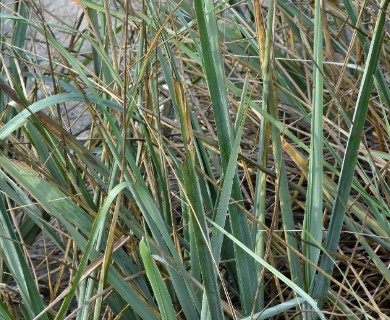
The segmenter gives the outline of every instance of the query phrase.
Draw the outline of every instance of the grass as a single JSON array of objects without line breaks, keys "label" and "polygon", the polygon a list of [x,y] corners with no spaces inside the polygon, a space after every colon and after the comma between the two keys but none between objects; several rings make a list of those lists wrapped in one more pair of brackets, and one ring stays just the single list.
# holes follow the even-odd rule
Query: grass
[{"label": "grass", "polygon": [[67,4],[77,12],[69,19],[62,19],[57,11],[49,12],[44,4],[24,0],[0,3],[0,319],[338,319],[389,319],[390,185],[389,161],[390,123],[389,32],[388,1],[315,1],[309,3],[287,1],[229,2],[202,0],[132,2],[127,0],[75,1]]}]

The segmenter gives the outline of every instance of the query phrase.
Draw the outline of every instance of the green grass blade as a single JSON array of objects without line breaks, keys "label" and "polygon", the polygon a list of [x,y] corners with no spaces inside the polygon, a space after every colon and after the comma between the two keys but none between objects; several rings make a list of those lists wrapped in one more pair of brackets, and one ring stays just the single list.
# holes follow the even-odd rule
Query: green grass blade
[{"label": "green grass blade", "polygon": [[11,315],[6,306],[1,300],[0,302],[0,318],[6,320],[10,320],[14,319]]},{"label": "green grass blade", "polygon": [[[214,218],[214,222],[218,224],[220,227],[224,228],[230,200],[233,184],[234,178],[237,173],[237,159],[239,151],[240,145],[241,140],[246,118],[247,112],[249,106],[245,102],[245,98],[240,110],[239,114],[240,114],[236,129],[236,135],[233,144],[232,148],[232,152],[230,156],[222,184],[222,188],[219,200],[217,206],[217,210]],[[220,252],[222,244],[223,238],[223,234],[217,233],[212,236],[211,242],[211,246],[213,251],[213,255],[216,262],[219,263],[220,259]]]},{"label": "green grass blade", "polygon": [[183,170],[183,175],[185,187],[185,193],[188,198],[188,204],[190,208],[191,224],[196,246],[195,246],[199,259],[199,263],[205,288],[205,294],[207,297],[207,304],[203,306],[203,310],[208,309],[212,319],[223,319],[223,315],[219,300],[219,292],[217,278],[218,261],[215,261],[210,243],[201,192],[200,191],[199,184],[195,168],[195,151],[194,140],[188,106],[180,87],[179,83],[175,81],[175,98],[176,102],[179,107],[179,111],[183,140],[186,151],[186,157],[182,166]]},{"label": "green grass blade", "polygon": [[[245,122],[247,113],[248,105],[245,103],[246,99],[244,99],[239,112],[238,120],[236,128],[236,136],[232,148],[232,153],[230,157],[222,185],[222,188],[217,207],[217,211],[214,220],[221,228],[224,228],[226,221],[230,199],[233,183],[234,178],[236,174],[237,162],[237,158]],[[218,263],[219,265],[223,238],[223,235],[219,233],[213,233],[211,241],[211,248],[213,255],[213,259],[217,265]],[[202,319],[207,319],[208,315],[205,310]]]},{"label": "green grass blade", "polygon": [[158,269],[151,256],[151,252],[147,245],[144,238],[140,244],[140,252],[144,263],[147,276],[151,285],[161,313],[161,318],[165,320],[175,319],[176,317],[170,297],[169,293],[161,275]]},{"label": "green grass blade", "polygon": [[125,182],[118,185],[110,191],[105,200],[92,226],[86,246],[84,253],[72,282],[72,287],[70,291],[67,295],[56,316],[55,320],[61,319],[65,316],[71,302],[79,284],[85,269],[90,259],[91,253],[94,247],[96,241],[105,228],[107,217],[108,212],[113,201],[124,188],[128,187],[128,183]]},{"label": "green grass blade", "polygon": [[296,294],[303,298],[316,312],[320,318],[324,320],[326,319],[324,315],[317,305],[317,302],[299,286],[296,283],[285,276],[271,265],[259,257],[252,251],[239,241],[230,234],[216,224],[210,219],[207,219],[210,224],[212,225],[220,232],[230,239],[239,246],[250,256],[257,262],[261,264],[265,268],[294,290]]},{"label": "green grass blade", "polygon": [[188,196],[191,208],[191,224],[193,229],[199,261],[201,271],[205,288],[205,293],[207,297],[207,305],[203,307],[209,308],[211,317],[213,319],[223,319],[222,310],[219,301],[219,294],[216,271],[216,265],[215,267],[211,251],[210,241],[208,237],[207,226],[199,189],[196,175],[194,171],[194,167],[190,157],[188,155],[183,166],[183,173],[187,196]]},{"label": "green grass blade", "polygon": [[[21,247],[20,247],[18,238],[14,230],[5,206],[5,199],[4,195],[0,195],[0,250],[5,259],[7,266],[16,282],[18,290],[23,301],[25,309],[29,319],[33,318],[37,315],[44,309],[44,305],[27,262],[24,255]],[[49,320],[49,318],[46,314],[43,319]]]},{"label": "green grass blade", "polygon": [[[355,8],[354,3],[350,0],[342,0],[349,18],[354,26],[363,31],[364,32],[358,32],[357,36],[360,43],[363,47],[366,53],[368,53],[370,49],[365,37],[364,38],[364,33],[368,34],[371,32],[365,28],[364,29],[364,24],[357,25],[358,17]],[[375,79],[375,83],[377,86],[379,93],[388,109],[390,110],[390,89],[387,84],[380,66],[377,66],[374,75]],[[379,6],[380,11],[387,11],[383,9],[387,4],[382,1]]]},{"label": "green grass blade", "polygon": [[[305,210],[303,237],[302,249],[306,257],[317,266],[320,253],[320,249],[310,244],[311,242],[318,243],[322,243],[322,238],[323,184],[323,89],[323,46],[321,0],[315,1],[314,34],[314,67],[313,76],[314,80],[313,87],[313,95],[311,125],[311,136],[312,138],[310,148],[307,199]],[[316,270],[310,265],[306,263],[305,268],[306,287],[310,287]]]},{"label": "green grass blade", "polygon": [[[221,158],[224,174],[227,167],[232,148],[233,135],[228,112],[228,105],[226,97],[226,89],[222,63],[220,54],[217,24],[214,15],[214,5],[212,1],[208,0],[197,0],[194,2],[198,25],[202,52],[203,64],[203,68],[205,73],[210,94],[218,137],[219,147],[221,154]],[[257,284],[256,275],[253,271],[255,270],[255,265],[239,247],[235,247],[236,262],[239,280],[240,292],[240,296],[245,315],[252,311]],[[233,234],[244,243],[248,246],[251,246],[251,238],[247,218],[235,205],[229,206],[230,214],[230,223]],[[237,175],[233,181],[232,194],[232,198],[236,201],[242,200],[241,192]]]},{"label": "green grass blade", "polygon": [[287,301],[278,305],[268,308],[267,308],[260,312],[250,317],[243,318],[242,320],[253,320],[251,319],[262,320],[267,319],[278,315],[292,308],[297,307],[304,302],[305,302],[305,299],[299,297],[295,299]]},{"label": "green grass blade", "polygon": [[[378,16],[372,40],[358,97],[355,111],[353,119],[353,125],[350,132],[342,167],[336,195],[331,217],[328,234],[324,246],[325,250],[335,251],[339,242],[342,227],[353,178],[362,134],[367,112],[370,95],[373,85],[374,78],[373,77],[377,67],[378,59],[381,48],[383,30],[387,7],[389,2],[388,0],[382,0],[381,5],[381,10]],[[313,297],[318,300],[320,306],[322,307],[326,297],[330,282],[330,280],[320,273],[316,280],[313,292]],[[328,255],[324,255],[321,259],[320,267],[328,274],[332,274],[334,262]]]},{"label": "green grass blade", "polygon": [[[18,69],[24,69],[21,65],[17,66],[19,62],[17,59],[24,55],[24,50],[27,40],[27,25],[22,22],[23,21],[18,20],[14,20],[13,24],[14,24],[12,36],[12,45],[15,49],[16,54],[15,59],[10,59],[10,74],[13,80],[17,85],[19,77]],[[28,19],[29,15],[27,11],[27,4],[23,2],[19,1],[15,3],[15,8],[19,16],[19,17]]]},{"label": "green grass blade", "polygon": [[195,294],[192,284],[188,281],[187,272],[176,250],[167,228],[163,221],[161,214],[157,208],[152,198],[146,190],[135,184],[131,185],[132,193],[152,233],[153,237],[157,243],[164,251],[169,252],[175,262],[178,269],[179,273],[169,268],[168,270],[172,279],[172,283],[175,289],[178,294],[178,298],[180,302],[187,319],[198,319],[198,309],[200,312],[200,304]]},{"label": "green grass blade", "polygon": [[[45,98],[38,101],[32,104],[26,109],[22,111],[14,117],[3,126],[0,130],[0,139],[3,139],[8,136],[8,135],[22,126],[25,125],[28,119],[31,115],[44,109],[48,108],[53,105],[62,103],[67,102],[80,102],[85,101],[85,96],[79,93],[75,93],[62,93]],[[92,96],[88,96],[89,102],[94,103],[99,102]],[[99,100],[103,103],[107,103],[112,106],[117,106],[117,104],[110,102],[106,100]]]}]

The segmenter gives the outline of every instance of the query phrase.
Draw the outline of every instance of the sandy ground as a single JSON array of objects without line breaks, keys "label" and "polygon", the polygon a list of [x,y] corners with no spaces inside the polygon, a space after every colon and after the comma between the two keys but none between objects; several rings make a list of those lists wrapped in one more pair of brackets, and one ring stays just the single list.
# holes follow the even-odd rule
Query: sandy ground
[{"label": "sandy ground", "polygon": [[[76,26],[78,20],[82,12],[81,8],[74,1],[68,0],[40,0],[35,2],[41,6],[46,21],[53,24],[67,26],[72,28]],[[82,131],[88,128],[91,122],[91,119],[88,112],[86,112],[84,106],[71,103],[67,103],[67,105],[63,107],[64,112],[63,117],[66,128],[78,137],[78,139],[84,139],[88,138],[88,131]],[[71,38],[68,34],[60,32],[55,32],[54,34],[57,40],[67,47]],[[83,29],[83,24],[79,28]],[[54,27],[53,31],[55,31]]]},{"label": "sandy ground", "polygon": [[[76,25],[78,19],[82,13],[82,9],[73,0],[34,0],[35,5],[41,8],[41,11],[46,22],[54,25],[65,26],[72,28]],[[78,134],[87,128],[91,122],[89,114],[85,112],[85,107],[81,105],[77,105],[73,103],[67,103],[62,106],[64,123],[65,127],[80,139],[84,139],[88,137],[87,131],[79,135]],[[47,48],[44,41],[44,37],[31,28],[28,36],[31,44],[26,46],[26,49],[31,52],[32,57],[36,56],[37,63],[43,67],[48,64],[43,61],[48,57]],[[12,20],[4,20],[0,30],[0,34],[5,36],[8,42],[10,42],[13,26]],[[52,27],[56,39],[66,47],[69,43],[71,36],[64,32],[60,32],[54,27]],[[45,81],[45,86],[40,88],[38,95],[38,100],[46,96],[54,94],[53,87],[49,81]],[[0,0],[1,12],[9,14],[13,14],[14,4],[14,0]],[[29,71],[37,74],[36,78],[40,78],[39,73],[44,73],[43,69],[34,69],[30,64]],[[27,85],[26,96],[31,90],[32,81]],[[41,20],[41,18],[36,16],[31,19]],[[5,57],[6,64],[9,57]],[[51,50],[53,55],[57,54]],[[83,25],[77,28],[82,29]],[[86,51],[91,49],[85,48]]]}]

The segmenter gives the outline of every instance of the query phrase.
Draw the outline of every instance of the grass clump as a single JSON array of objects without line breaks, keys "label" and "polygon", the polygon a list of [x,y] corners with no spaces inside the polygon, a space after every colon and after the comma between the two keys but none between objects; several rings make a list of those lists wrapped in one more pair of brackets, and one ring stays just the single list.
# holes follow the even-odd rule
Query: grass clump
[{"label": "grass clump", "polygon": [[160,2],[151,0],[135,3],[125,0],[99,1],[79,0],[66,4],[75,11],[71,18],[62,18],[60,10],[50,10],[44,2],[18,1],[1,3],[0,96],[0,319],[265,319],[270,317],[308,319],[388,319],[390,226],[389,121],[390,100],[388,67],[389,42],[388,1],[374,2],[349,1],[315,1],[309,4],[287,1],[226,2],[205,0]]}]

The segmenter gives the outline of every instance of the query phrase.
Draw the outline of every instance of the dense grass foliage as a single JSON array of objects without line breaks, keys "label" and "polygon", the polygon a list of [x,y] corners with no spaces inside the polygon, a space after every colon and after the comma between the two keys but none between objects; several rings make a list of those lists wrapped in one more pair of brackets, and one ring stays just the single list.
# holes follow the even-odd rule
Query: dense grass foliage
[{"label": "dense grass foliage", "polygon": [[37,1],[1,1],[0,7],[0,319],[294,319],[390,319],[390,218],[390,128],[389,1],[275,1],[147,0],[137,3],[127,0],[70,0],[68,6],[77,13],[69,18]]}]

